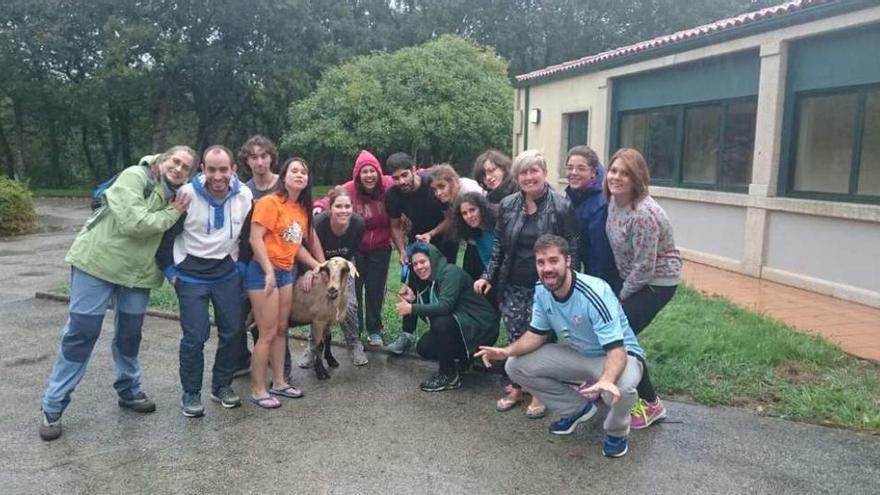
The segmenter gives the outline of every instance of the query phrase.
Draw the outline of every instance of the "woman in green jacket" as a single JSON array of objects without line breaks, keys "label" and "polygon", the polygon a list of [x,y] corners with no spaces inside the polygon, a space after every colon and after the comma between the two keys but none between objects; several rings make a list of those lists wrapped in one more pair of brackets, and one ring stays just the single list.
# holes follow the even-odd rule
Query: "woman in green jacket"
[{"label": "woman in green jacket", "polygon": [[473,279],[461,268],[447,262],[445,257],[434,245],[417,242],[410,245],[407,252],[411,267],[407,279],[408,284],[401,287],[396,310],[402,317],[410,314],[428,319],[430,330],[418,341],[417,352],[424,358],[439,361],[439,371],[421,384],[421,390],[432,392],[456,389],[460,387],[459,366],[466,369],[470,365],[471,357],[478,347],[495,343],[499,333],[499,315],[484,297],[476,294],[472,289]]},{"label": "woman in green jacket", "polygon": [[102,205],[96,210],[76,237],[65,259],[71,266],[69,317],[63,330],[59,350],[42,401],[40,436],[43,440],[53,440],[61,436],[61,416],[70,401],[70,397],[83,376],[92,351],[100,333],[105,312],[112,298],[114,302],[115,314],[112,349],[119,406],[143,413],[155,411],[155,403],[140,389],[140,369],[138,357],[142,326],[151,288],[158,288],[164,280],[153,258],[164,232],[174,224],[188,205],[189,198],[176,194],[176,189],[188,180],[196,159],[195,152],[187,146],[176,146],[159,155],[145,156],[139,164],[123,170],[102,194]]}]

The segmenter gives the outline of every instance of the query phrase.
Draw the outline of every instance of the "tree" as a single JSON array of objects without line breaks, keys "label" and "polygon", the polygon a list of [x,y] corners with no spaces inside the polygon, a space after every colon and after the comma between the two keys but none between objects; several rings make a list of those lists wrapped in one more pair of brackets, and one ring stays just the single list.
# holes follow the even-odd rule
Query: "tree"
[{"label": "tree", "polygon": [[417,47],[406,48],[390,54],[380,53],[359,57],[329,70],[320,81],[315,92],[290,108],[290,128],[283,141],[286,147],[323,160],[316,167],[324,171],[325,180],[333,180],[349,172],[351,166],[339,167],[339,173],[333,174],[334,165],[340,162],[350,165],[350,160],[360,148],[368,148],[380,155],[406,150],[424,164],[444,162],[462,165],[469,164],[474,157],[488,147],[509,148],[512,129],[512,89],[507,76],[507,63],[493,51],[452,35],[445,35],[436,40]]}]

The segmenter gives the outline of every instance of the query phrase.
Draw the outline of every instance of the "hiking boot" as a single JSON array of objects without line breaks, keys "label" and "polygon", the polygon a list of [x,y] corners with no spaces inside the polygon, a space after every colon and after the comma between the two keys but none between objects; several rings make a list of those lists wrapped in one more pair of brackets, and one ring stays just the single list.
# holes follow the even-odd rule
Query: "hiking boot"
[{"label": "hiking boot", "polygon": [[560,418],[552,423],[549,428],[550,432],[557,435],[568,435],[574,432],[577,425],[588,420],[597,412],[597,408],[589,401],[582,410],[574,415]]},{"label": "hiking boot", "polygon": [[384,346],[384,342],[381,334],[377,333],[370,333],[367,344],[367,346],[380,348]]},{"label": "hiking boot", "polygon": [[352,346],[349,350],[353,365],[358,366],[362,366],[368,364],[368,359],[364,351],[362,343],[358,341]]},{"label": "hiking boot", "polygon": [[51,441],[56,439],[61,436],[62,432],[61,413],[47,413],[42,410],[40,414],[41,422],[39,429],[39,435],[42,440],[47,441]]},{"label": "hiking boot", "polygon": [[211,393],[210,397],[212,401],[219,403],[224,408],[231,409],[241,405],[241,400],[230,387],[222,387]]},{"label": "hiking boot", "polygon": [[393,354],[397,355],[401,355],[409,349],[412,345],[413,337],[409,334],[402,331],[395,341],[389,345],[385,347],[385,350]]},{"label": "hiking boot", "polygon": [[648,427],[655,422],[666,418],[667,412],[659,397],[654,403],[648,403],[643,399],[639,398],[631,409],[631,419],[630,426],[634,429],[643,429]]},{"label": "hiking boot", "polygon": [[607,457],[616,458],[624,456],[628,451],[628,443],[626,437],[618,437],[607,435],[603,443],[602,453]]},{"label": "hiking boot", "polygon": [[118,407],[129,409],[139,413],[151,413],[156,410],[156,406],[155,402],[148,398],[146,394],[141,391],[136,394],[132,399],[126,399],[119,396],[118,403]]},{"label": "hiking boot", "polygon": [[315,363],[315,355],[312,350],[307,348],[300,357],[297,361],[297,365],[301,368],[312,368]]},{"label": "hiking boot", "polygon": [[185,392],[182,397],[181,402],[182,414],[186,417],[200,417],[204,416],[204,407],[201,402],[200,394],[196,393],[189,393]]},{"label": "hiking boot", "polygon": [[420,387],[422,391],[431,392],[436,392],[457,389],[461,387],[461,381],[458,374],[452,375],[448,375],[441,373],[436,373],[427,380],[421,383]]}]

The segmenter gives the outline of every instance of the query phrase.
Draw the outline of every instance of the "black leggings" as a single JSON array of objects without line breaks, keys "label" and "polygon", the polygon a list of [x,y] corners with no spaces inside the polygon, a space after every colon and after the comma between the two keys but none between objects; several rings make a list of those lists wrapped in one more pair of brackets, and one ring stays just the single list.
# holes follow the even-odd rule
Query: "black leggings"
[{"label": "black leggings", "polygon": [[469,359],[468,351],[465,346],[458,323],[452,316],[440,316],[430,318],[430,330],[419,339],[416,347],[417,353],[425,359],[439,361],[439,373],[453,376],[456,372],[455,359],[464,360]]},{"label": "black leggings", "polygon": [[[671,299],[678,286],[655,286],[647,285],[622,302],[622,306],[633,332],[637,335],[645,329],[662,309]],[[647,366],[643,364],[643,376],[637,388],[639,397],[650,403],[657,401],[657,396],[649,376]]]}]

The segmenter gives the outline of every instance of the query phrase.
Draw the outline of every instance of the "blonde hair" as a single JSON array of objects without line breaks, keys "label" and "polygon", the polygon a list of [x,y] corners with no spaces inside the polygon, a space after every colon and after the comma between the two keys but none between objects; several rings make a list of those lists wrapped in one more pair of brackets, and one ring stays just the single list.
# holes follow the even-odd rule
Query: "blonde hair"
[{"label": "blonde hair", "polygon": [[445,181],[451,183],[457,183],[460,177],[453,167],[447,163],[443,163],[430,168],[432,181]]},{"label": "blonde hair", "polygon": [[542,169],[546,175],[547,171],[547,164],[543,153],[537,150],[525,150],[515,158],[512,165],[511,173],[516,179],[522,171],[536,166]]},{"label": "blonde hair", "polygon": [[[637,150],[630,148],[621,148],[610,159],[608,163],[609,170],[613,167],[616,160],[624,173],[630,177],[633,187],[633,206],[649,194],[650,173],[646,162],[642,154]],[[608,184],[608,179],[610,174],[606,174],[603,184],[603,190],[606,198],[610,199],[611,195]]]}]

